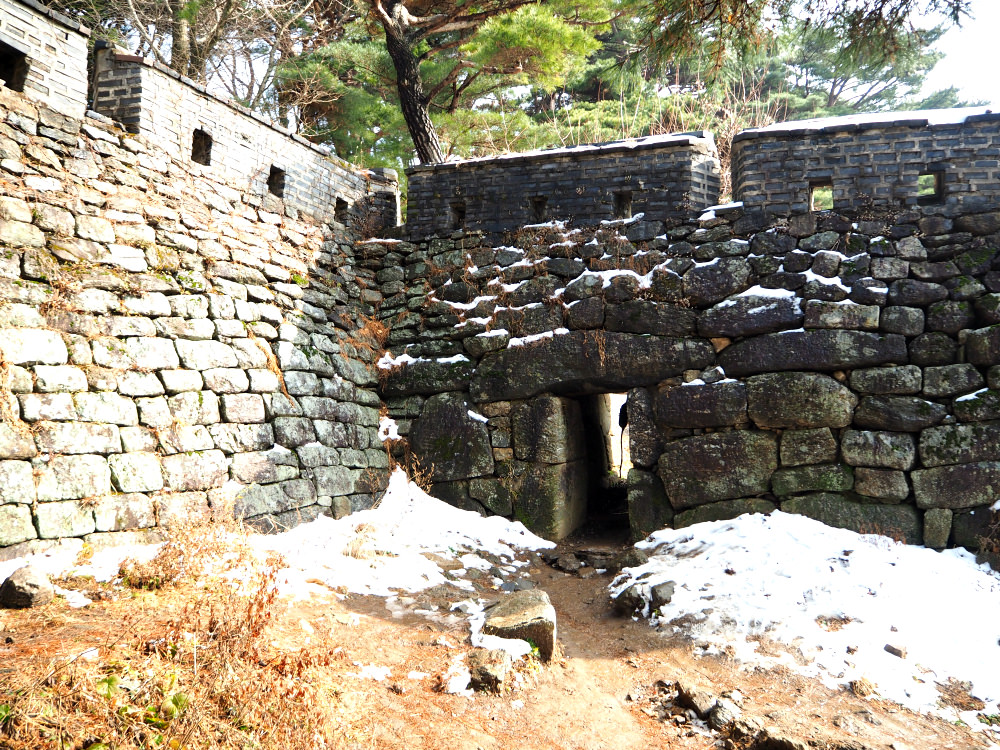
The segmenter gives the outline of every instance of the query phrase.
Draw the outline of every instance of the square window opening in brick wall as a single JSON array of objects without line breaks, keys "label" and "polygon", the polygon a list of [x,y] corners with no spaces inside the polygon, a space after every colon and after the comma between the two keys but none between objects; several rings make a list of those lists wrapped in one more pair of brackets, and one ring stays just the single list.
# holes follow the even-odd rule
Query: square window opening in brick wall
[{"label": "square window opening in brick wall", "polygon": [[466,205],[464,201],[457,201],[450,204],[451,214],[450,212],[451,229],[456,230],[464,228],[466,217]]},{"label": "square window opening in brick wall", "polygon": [[833,210],[833,186],[832,181],[827,180],[823,181],[811,181],[809,185],[809,199],[810,211],[816,212],[829,210]]},{"label": "square window opening in brick wall", "polygon": [[213,141],[212,136],[207,132],[201,129],[194,129],[192,136],[192,141],[191,160],[196,163],[206,166],[210,166]]},{"label": "square window opening in brick wall", "polygon": [[23,93],[29,70],[29,62],[26,54],[11,45],[0,41],[0,78],[3,82],[4,88]]},{"label": "square window opening in brick wall", "polygon": [[532,220],[537,223],[544,222],[547,217],[547,206],[548,198],[545,196],[535,196],[530,198]]},{"label": "square window opening in brick wall", "polygon": [[273,165],[270,168],[267,183],[268,192],[279,198],[284,198],[286,175],[285,170]]},{"label": "square window opening in brick wall", "polygon": [[614,219],[628,219],[632,217],[632,195],[631,191],[619,191],[614,193],[613,215]]},{"label": "square window opening in brick wall", "polygon": [[349,222],[350,208],[348,201],[338,196],[335,200],[334,218],[337,223],[346,224]]},{"label": "square window opening in brick wall", "polygon": [[921,172],[917,181],[918,191],[917,200],[919,205],[929,205],[940,204],[944,202],[944,171],[940,169],[934,169]]}]

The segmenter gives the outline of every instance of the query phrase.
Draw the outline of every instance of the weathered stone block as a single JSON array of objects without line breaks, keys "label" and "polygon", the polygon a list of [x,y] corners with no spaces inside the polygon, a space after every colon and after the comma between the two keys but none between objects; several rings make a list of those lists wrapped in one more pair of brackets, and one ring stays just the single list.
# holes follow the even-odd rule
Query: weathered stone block
[{"label": "weathered stone block", "polygon": [[910,490],[906,475],[903,471],[858,467],[855,471],[855,481],[854,490],[858,495],[878,499],[888,503],[902,502],[908,497]]},{"label": "weathered stone block", "polygon": [[571,399],[542,395],[513,408],[511,417],[515,456],[521,460],[553,464],[569,462],[583,458],[585,454],[583,426],[579,403]]},{"label": "weathered stone block", "polygon": [[1000,364],[1000,325],[995,325],[971,331],[967,334],[965,342],[965,352],[967,360],[974,365],[985,366]]},{"label": "weathered stone block", "polygon": [[228,462],[223,452],[219,450],[209,450],[201,452],[194,452],[165,456],[162,460],[162,470],[166,489],[179,492],[208,489],[221,486],[228,478]]},{"label": "weathered stone block", "polygon": [[730,377],[739,377],[759,373],[792,370],[807,370],[828,371],[873,366],[883,364],[903,364],[909,362],[905,337],[891,334],[885,335],[859,331],[821,329],[809,331],[793,331],[763,335],[732,344],[719,354],[719,363]]},{"label": "weathered stone block", "polygon": [[710,384],[693,384],[667,388],[661,387],[654,394],[654,411],[658,424],[668,429],[685,428],[699,428],[740,425],[747,422],[747,399],[746,386],[742,383],[729,381]]},{"label": "weathered stone block", "polygon": [[907,365],[894,367],[882,367],[867,369],[857,369],[851,372],[850,385],[854,391],[864,394],[889,395],[894,394],[908,395],[918,393],[922,387],[922,369],[914,365]]},{"label": "weathered stone block", "polygon": [[356,490],[356,486],[362,472],[358,469],[353,469],[343,466],[326,466],[314,468],[314,472],[317,494],[334,497],[353,494]]},{"label": "weathered stone block", "polygon": [[108,460],[112,480],[119,491],[124,493],[157,491],[163,488],[164,482],[161,470],[159,457],[152,453],[140,453],[136,452],[111,456]]},{"label": "weathered stone block", "polygon": [[82,392],[74,395],[74,401],[79,419],[86,422],[97,422],[114,424],[122,426],[130,426],[139,424],[138,414],[135,403],[130,399],[113,392]]},{"label": "weathered stone block", "polygon": [[654,421],[653,406],[653,397],[649,389],[643,388],[636,388],[629,392],[627,400],[627,411],[629,428],[629,440],[630,454],[633,464],[641,468],[648,468],[654,466],[662,450],[662,442]]},{"label": "weathered stone block", "polygon": [[956,419],[967,422],[975,422],[1000,419],[1000,391],[989,389],[982,389],[974,393],[956,398],[953,403],[953,409]]},{"label": "weathered stone block", "polygon": [[837,441],[832,432],[828,427],[798,430],[785,429],[781,435],[780,452],[781,464],[785,466],[794,466],[827,463],[835,461],[837,457]]},{"label": "weathered stone block", "polygon": [[494,466],[487,424],[470,416],[470,406],[462,394],[439,394],[428,399],[423,408],[420,419],[414,422],[410,435],[413,450],[426,467],[434,464],[434,481],[450,481],[488,475],[493,472]]},{"label": "weathered stone block", "polygon": [[86,391],[89,387],[85,373],[80,368],[72,366],[58,366],[38,365],[34,368],[35,380],[35,386],[38,391],[50,393],[59,392]]},{"label": "weathered stone block", "polygon": [[122,374],[119,380],[119,391],[122,395],[146,397],[164,394],[164,388],[156,374],[151,372],[128,371]]},{"label": "weathered stone block", "polygon": [[697,264],[685,273],[683,277],[685,297],[696,307],[703,307],[713,304],[745,289],[750,281],[752,270],[747,260],[740,258],[722,258],[706,263]]},{"label": "weathered stone block", "polygon": [[[239,367],[239,362],[231,346],[221,342],[212,340],[204,341],[194,341],[182,339],[178,339],[175,343],[181,363],[184,368],[202,371],[217,368],[235,368]],[[176,363],[172,367],[177,367]]]},{"label": "weathered stone block", "polygon": [[634,300],[617,305],[610,304],[605,307],[605,330],[635,333],[674,336],[687,336],[695,334],[698,315],[695,310],[674,305],[659,303],[649,300]]},{"label": "weathered stone block", "polygon": [[908,347],[911,362],[915,365],[924,366],[940,366],[952,364],[958,362],[958,344],[956,340],[944,333],[938,332],[931,332],[919,335],[911,340]]},{"label": "weathered stone block", "polygon": [[110,532],[148,528],[156,525],[156,520],[153,500],[145,494],[134,493],[112,495],[101,498],[93,508],[97,532]]},{"label": "weathered stone block", "polygon": [[273,420],[273,425],[276,443],[287,448],[293,448],[316,441],[316,435],[312,420],[301,417],[278,417]]},{"label": "weathered stone block", "polygon": [[893,305],[920,307],[925,307],[934,302],[948,299],[948,290],[940,284],[909,279],[901,279],[890,283],[889,299]]},{"label": "weathered stone block", "polygon": [[157,516],[160,526],[167,528],[180,524],[187,524],[208,521],[211,517],[211,510],[208,503],[208,498],[205,492],[167,492],[160,494],[156,497]]},{"label": "weathered stone block", "polygon": [[770,429],[827,427],[840,428],[849,425],[858,399],[851,391],[829,376],[804,372],[783,372],[754,376],[747,379],[747,392],[748,412],[751,419],[757,426]]},{"label": "weathered stone block", "polygon": [[32,518],[30,506],[25,505],[0,505],[0,548],[37,538],[37,533]]},{"label": "weathered stone block", "polygon": [[[598,331],[576,331],[527,345],[484,356],[472,378],[471,395],[474,401],[494,401],[527,398],[545,392],[577,392],[584,386],[597,391],[620,392],[637,386],[654,384],[689,369],[703,369],[714,363],[715,356],[711,344],[705,341]],[[518,373],[518,377],[512,378],[510,373]]]},{"label": "weathered stone block", "polygon": [[515,492],[514,505],[514,516],[533,532],[554,542],[563,539],[579,527],[585,519],[587,496],[587,481],[586,466],[582,460],[570,463],[550,465],[540,464],[529,465],[524,474],[524,481]]},{"label": "weathered stone block", "polygon": [[912,544],[922,544],[923,524],[919,512],[910,505],[890,505],[854,502],[834,493],[818,493],[786,499],[781,505],[781,511],[807,516],[830,526],[848,529],[859,533],[880,534]]},{"label": "weathered stone block", "polygon": [[698,320],[698,330],[701,335],[707,337],[729,337],[733,338],[754,336],[802,326],[804,316],[799,299],[791,294],[781,295],[780,291],[773,296],[755,295],[747,294],[728,299],[702,312]]},{"label": "weathered stone block", "polygon": [[970,364],[956,364],[950,365],[924,368],[923,385],[923,396],[930,398],[937,398],[954,396],[981,388],[985,383],[977,368]]},{"label": "weathered stone block", "polygon": [[19,365],[34,365],[38,364],[59,365],[67,363],[69,357],[67,348],[60,334],[50,330],[31,328],[8,328],[0,330],[0,354],[7,363]]},{"label": "weathered stone block", "polygon": [[513,592],[487,611],[482,630],[484,634],[497,636],[503,638],[528,640],[538,648],[540,658],[544,661],[550,661],[554,655],[557,635],[556,614],[547,594],[539,589]]},{"label": "weathered stone block", "polygon": [[77,416],[76,408],[71,393],[61,393],[39,394],[30,393],[18,395],[21,419],[28,422],[34,422],[42,420],[67,421],[75,420]]},{"label": "weathered stone block", "polygon": [[949,464],[961,464],[985,461],[1000,461],[1000,424],[945,425],[926,429],[921,432],[919,444],[921,463],[928,468]]},{"label": "weathered stone block", "polygon": [[[125,353],[135,368],[142,370],[156,370],[177,368],[179,364],[178,354],[173,341],[167,339],[155,337],[135,337],[126,339],[124,343]],[[117,366],[114,364],[99,361],[96,363],[108,366]],[[97,360],[97,348],[95,344],[95,360]]]},{"label": "weathered stone block", "polygon": [[853,471],[850,467],[839,464],[827,464],[823,465],[811,465],[776,470],[771,478],[772,490],[776,496],[785,496],[804,492],[823,491],[836,492],[849,490],[853,487],[854,481]]},{"label": "weathered stone block", "polygon": [[387,396],[396,396],[418,394],[430,395],[447,391],[464,390],[473,376],[474,364],[463,357],[463,360],[453,361],[419,360],[389,370],[384,382],[383,391]]},{"label": "weathered stone block", "polygon": [[913,435],[908,433],[867,431],[846,430],[842,438],[842,448],[844,461],[853,466],[859,466],[905,470],[912,468],[916,459],[916,445]]},{"label": "weathered stone block", "polygon": [[947,407],[915,397],[897,396],[866,396],[861,401],[854,414],[854,421],[857,426],[875,430],[885,430],[899,432],[916,432],[940,423],[947,414]]},{"label": "weathered stone block", "polygon": [[773,434],[748,431],[738,431],[727,433],[715,433],[673,441],[665,445],[659,461],[659,475],[663,480],[670,502],[676,511],[715,501],[745,497],[769,491],[771,476],[777,467],[777,439]]},{"label": "weathered stone block", "polygon": [[36,423],[34,428],[36,445],[40,451],[48,453],[70,454],[91,453],[99,453],[103,454],[118,453],[122,450],[118,427],[114,425],[77,422],[57,422],[41,421]]},{"label": "weathered stone block", "polygon": [[224,423],[210,425],[208,429],[215,447],[228,454],[249,451],[257,451],[269,449],[275,444],[274,429],[271,424],[238,424]]},{"label": "weathered stone block", "polygon": [[236,423],[260,423],[265,421],[265,409],[263,399],[259,394],[244,393],[224,394],[221,399],[222,415],[225,421]]},{"label": "weathered stone block", "polygon": [[158,439],[160,448],[164,454],[169,455],[194,451],[211,450],[214,446],[213,440],[205,425],[185,425],[177,424],[158,431]]},{"label": "weathered stone block", "polygon": [[31,432],[27,425],[14,425],[0,422],[0,459],[21,459],[34,457],[37,452],[36,446]]},{"label": "weathered stone block", "polygon": [[658,530],[670,527],[674,517],[674,511],[668,500],[663,484],[654,473],[635,468],[631,468],[628,475],[628,509],[632,540],[639,540]]},{"label": "weathered stone block", "polygon": [[37,498],[40,503],[105,495],[111,493],[111,479],[107,460],[101,456],[87,455],[78,456],[56,456],[37,467]]},{"label": "weathered stone block", "polygon": [[674,517],[674,528],[684,528],[699,523],[734,519],[742,515],[755,513],[768,514],[777,508],[775,503],[762,498],[741,498],[710,503],[677,513]]},{"label": "weathered stone block", "polygon": [[87,505],[83,504],[76,500],[69,500],[64,502],[45,503],[38,506],[35,512],[35,517],[38,522],[38,536],[42,539],[57,539],[70,536],[81,536],[92,533],[97,529],[97,524],[94,518],[94,511]]},{"label": "weathered stone block", "polygon": [[805,313],[804,327],[809,328],[843,329],[875,331],[879,329],[879,321],[880,307],[873,305],[861,305],[851,302],[840,303],[817,300],[809,300],[803,305]]},{"label": "weathered stone block", "polygon": [[213,424],[220,421],[219,398],[214,392],[206,390],[195,392],[183,392],[169,397],[167,401],[170,411],[176,421],[180,423],[189,425],[204,424]]},{"label": "weathered stone block", "polygon": [[932,508],[924,512],[924,545],[933,549],[942,549],[947,548],[952,526],[953,511],[942,508]]},{"label": "weathered stone block", "polygon": [[917,505],[921,508],[943,508],[958,509],[993,504],[1000,496],[1000,462],[989,461],[982,462],[917,470],[910,473]]}]

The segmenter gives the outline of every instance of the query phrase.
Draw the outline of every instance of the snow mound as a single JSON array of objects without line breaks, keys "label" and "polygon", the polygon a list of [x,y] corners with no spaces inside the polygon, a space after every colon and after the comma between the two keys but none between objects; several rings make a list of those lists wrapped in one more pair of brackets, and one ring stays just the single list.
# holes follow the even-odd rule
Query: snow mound
[{"label": "snow mound", "polygon": [[252,542],[258,549],[279,552],[289,565],[283,573],[286,587],[293,587],[309,578],[352,593],[388,596],[397,590],[414,592],[448,582],[454,583],[429,555],[460,561],[468,567],[477,567],[478,563],[462,556],[470,552],[495,555],[508,565],[517,565],[518,551],[546,548],[555,545],[529,532],[521,523],[498,516],[484,517],[473,511],[461,510],[430,496],[409,480],[401,468],[391,474],[387,491],[377,507],[352,514],[338,521],[324,516],[278,535],[255,537]]},{"label": "snow mound", "polygon": [[[876,684],[879,695],[917,711],[930,712],[980,728],[975,712],[960,713],[942,706],[936,685],[953,679],[972,683],[971,694],[986,702],[985,714],[997,714],[1000,697],[1000,576],[962,550],[937,551],[898,543],[885,537],[831,528],[805,517],[776,512],[769,516],[745,515],[730,521],[703,523],[679,530],[661,530],[636,545],[652,555],[646,564],[624,570],[609,586],[613,597],[635,584],[647,605],[644,616],[665,633],[687,635],[704,655],[726,653],[750,665],[782,665],[836,688],[863,677]],[[672,600],[650,613],[650,587],[668,580],[676,583]],[[759,654],[757,637],[783,644],[781,656]]]}]

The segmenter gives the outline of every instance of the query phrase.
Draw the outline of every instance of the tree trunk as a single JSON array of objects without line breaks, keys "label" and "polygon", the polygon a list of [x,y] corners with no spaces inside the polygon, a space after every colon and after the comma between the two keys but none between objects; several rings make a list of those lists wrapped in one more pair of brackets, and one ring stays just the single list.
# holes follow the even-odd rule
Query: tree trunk
[{"label": "tree trunk", "polygon": [[190,24],[188,19],[181,17],[184,8],[174,5],[172,9],[173,13],[172,25],[171,58],[170,67],[182,75],[188,76],[189,71],[190,57],[191,51]]},{"label": "tree trunk", "polygon": [[444,158],[440,143],[428,111],[427,104],[419,69],[419,63],[405,34],[405,27],[398,12],[387,18],[383,16],[381,20],[386,36],[387,50],[395,68],[397,81],[397,89],[400,100],[402,113],[416,150],[419,160],[422,164],[443,162]]}]

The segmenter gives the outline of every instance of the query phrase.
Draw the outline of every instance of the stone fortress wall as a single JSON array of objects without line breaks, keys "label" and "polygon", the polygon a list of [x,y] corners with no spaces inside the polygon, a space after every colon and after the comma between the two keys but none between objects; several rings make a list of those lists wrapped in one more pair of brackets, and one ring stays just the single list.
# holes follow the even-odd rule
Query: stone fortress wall
[{"label": "stone fortress wall", "polygon": [[[331,158],[318,171],[350,204],[346,222],[325,214],[292,188],[298,179],[289,163],[285,197],[265,193],[225,158],[225,139],[216,140],[212,165],[195,164],[189,151],[167,147],[158,133],[134,133],[94,111],[80,118],[58,112],[29,88],[24,94],[0,87],[0,245],[0,544],[4,555],[17,555],[70,537],[75,544],[147,537],[155,528],[235,506],[236,513],[265,529],[370,506],[388,460],[377,437],[380,400],[372,364],[378,346],[369,323],[381,299],[372,263],[359,241],[362,225],[375,232],[386,215],[394,226],[398,203],[390,173],[375,176]],[[253,132],[266,126],[230,108],[228,115],[212,108],[218,103],[186,83],[170,79],[170,86],[187,87],[183,103],[191,109],[201,100],[229,132]],[[282,153],[322,156],[314,149],[288,137]],[[132,61],[146,85],[164,73]],[[58,23],[29,4],[21,4],[39,24]],[[281,149],[262,136],[262,159]],[[14,22],[3,11],[0,28]]]},{"label": "stone fortress wall", "polygon": [[[746,134],[735,147],[737,205],[705,211],[717,198],[717,168],[711,136],[688,135],[412,169],[408,239],[363,240],[399,217],[393,173],[359,170],[216,98],[149,61],[106,50],[97,63],[96,107],[118,118],[57,106],[38,89],[0,89],[0,244],[0,546],[8,556],[70,538],[95,543],[144,535],[179,520],[229,507],[265,530],[372,505],[389,463],[377,434],[380,408],[386,406],[435,480],[435,493],[460,507],[517,517],[548,537],[563,537],[583,522],[601,490],[603,393],[626,392],[633,468],[627,482],[629,517],[634,533],[778,507],[858,530],[887,532],[914,543],[975,546],[988,532],[1000,467],[1000,214],[993,193],[992,117],[960,113],[954,125],[906,122],[853,130],[855,122]],[[0,14],[0,35],[17,14],[72,38],[71,28],[25,1]],[[830,165],[904,176],[888,192],[877,190]],[[913,197],[914,147],[932,172],[933,194]],[[810,212],[808,194],[829,178],[835,212]]]}]

